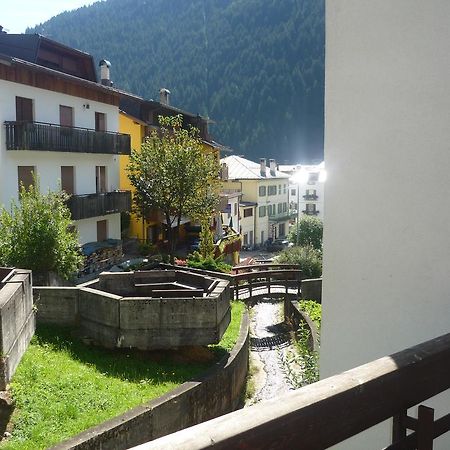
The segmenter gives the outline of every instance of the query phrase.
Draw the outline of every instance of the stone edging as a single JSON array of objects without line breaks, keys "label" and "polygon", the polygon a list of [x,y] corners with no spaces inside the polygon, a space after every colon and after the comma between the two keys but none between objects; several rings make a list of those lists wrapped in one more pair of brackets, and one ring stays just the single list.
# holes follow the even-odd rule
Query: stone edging
[{"label": "stone edging", "polygon": [[238,407],[243,389],[245,385],[248,369],[249,323],[248,313],[244,312],[241,322],[238,340],[229,354],[225,356],[196,381],[189,381],[162,396],[134,408],[121,415],[104,422],[85,431],[53,447],[52,450],[75,449],[80,450],[107,449],[122,450],[138,445],[233,411]]}]

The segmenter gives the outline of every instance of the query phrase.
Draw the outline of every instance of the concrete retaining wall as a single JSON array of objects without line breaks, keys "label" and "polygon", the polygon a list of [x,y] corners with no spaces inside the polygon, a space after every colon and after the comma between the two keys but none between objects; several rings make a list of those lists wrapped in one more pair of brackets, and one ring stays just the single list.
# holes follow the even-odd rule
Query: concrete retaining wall
[{"label": "concrete retaining wall", "polygon": [[308,279],[302,280],[301,289],[301,299],[314,300],[319,303],[321,303],[322,297],[322,278],[318,278],[316,279]]},{"label": "concrete retaining wall", "polygon": [[210,371],[197,381],[187,382],[165,395],[133,409],[122,415],[98,425],[54,447],[53,450],[65,450],[69,449],[86,450],[122,450],[141,444],[232,411],[238,407],[245,384],[248,370],[249,320],[246,312],[241,323],[239,338],[231,353],[215,365]]},{"label": "concrete retaining wall", "polygon": [[286,298],[284,302],[284,313],[285,321],[291,325],[296,331],[301,324],[308,327],[310,331],[310,337],[308,343],[311,350],[315,351],[319,351],[320,339],[319,332],[314,322],[310,318],[307,314],[300,310],[297,301]]},{"label": "concrete retaining wall", "polygon": [[[11,269],[8,276],[0,286],[0,350],[1,354],[0,363],[0,390],[5,390],[7,384],[12,377],[22,357],[26,350],[35,330],[35,316],[33,308],[32,287],[32,282],[31,271],[15,269]],[[1,275],[5,275],[5,270],[3,270]]]}]

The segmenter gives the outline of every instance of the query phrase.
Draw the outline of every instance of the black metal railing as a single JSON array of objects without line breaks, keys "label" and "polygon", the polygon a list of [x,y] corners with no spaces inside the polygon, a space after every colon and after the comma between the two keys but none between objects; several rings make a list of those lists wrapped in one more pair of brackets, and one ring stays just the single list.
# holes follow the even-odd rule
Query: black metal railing
[{"label": "black metal railing", "polygon": [[308,200],[316,200],[318,199],[318,195],[314,194],[305,194],[304,196],[303,194],[303,199]]},{"label": "black metal railing", "polygon": [[67,152],[129,155],[131,152],[131,143],[129,135],[115,132],[97,131],[90,129],[71,127],[65,127],[55,124],[36,122],[19,122],[5,121],[6,133],[6,146],[8,150],[34,150]]},{"label": "black metal railing", "polygon": [[82,195],[72,195],[68,200],[67,205],[71,212],[72,218],[73,220],[77,220],[100,216],[116,213],[131,211],[131,195],[130,191],[113,191],[115,192],[97,193]]},{"label": "black metal railing", "polygon": [[302,210],[302,214],[303,213],[307,215],[317,215],[319,214],[319,210]]}]

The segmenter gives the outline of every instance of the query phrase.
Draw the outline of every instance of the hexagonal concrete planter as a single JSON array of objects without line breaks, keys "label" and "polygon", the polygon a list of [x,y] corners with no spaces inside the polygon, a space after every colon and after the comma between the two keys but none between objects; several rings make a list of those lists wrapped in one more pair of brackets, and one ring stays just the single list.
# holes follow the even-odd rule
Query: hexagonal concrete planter
[{"label": "hexagonal concrete planter", "polygon": [[192,345],[205,345],[219,342],[231,319],[229,282],[209,276],[178,270],[154,270],[138,272],[103,272],[98,279],[84,284],[76,288],[39,288],[34,290],[39,295],[38,308],[38,318],[45,322],[61,323],[78,325],[83,335],[93,339],[95,343],[110,348],[131,347],[145,350],[169,348]]}]

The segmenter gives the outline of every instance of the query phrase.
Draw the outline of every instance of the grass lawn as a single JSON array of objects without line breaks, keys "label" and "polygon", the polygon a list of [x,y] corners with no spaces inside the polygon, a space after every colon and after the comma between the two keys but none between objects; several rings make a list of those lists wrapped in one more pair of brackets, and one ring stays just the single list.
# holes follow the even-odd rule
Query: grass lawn
[{"label": "grass lawn", "polygon": [[111,351],[85,345],[73,337],[70,330],[54,326],[39,326],[18,368],[11,384],[12,395],[16,402],[16,408],[13,418],[14,427],[11,438],[0,444],[1,449],[37,450],[46,448],[142,403],[159,396],[202,372],[233,347],[238,337],[240,320],[245,307],[242,302],[232,302],[232,321],[220,343],[207,350],[166,351],[144,352],[125,350]]}]

